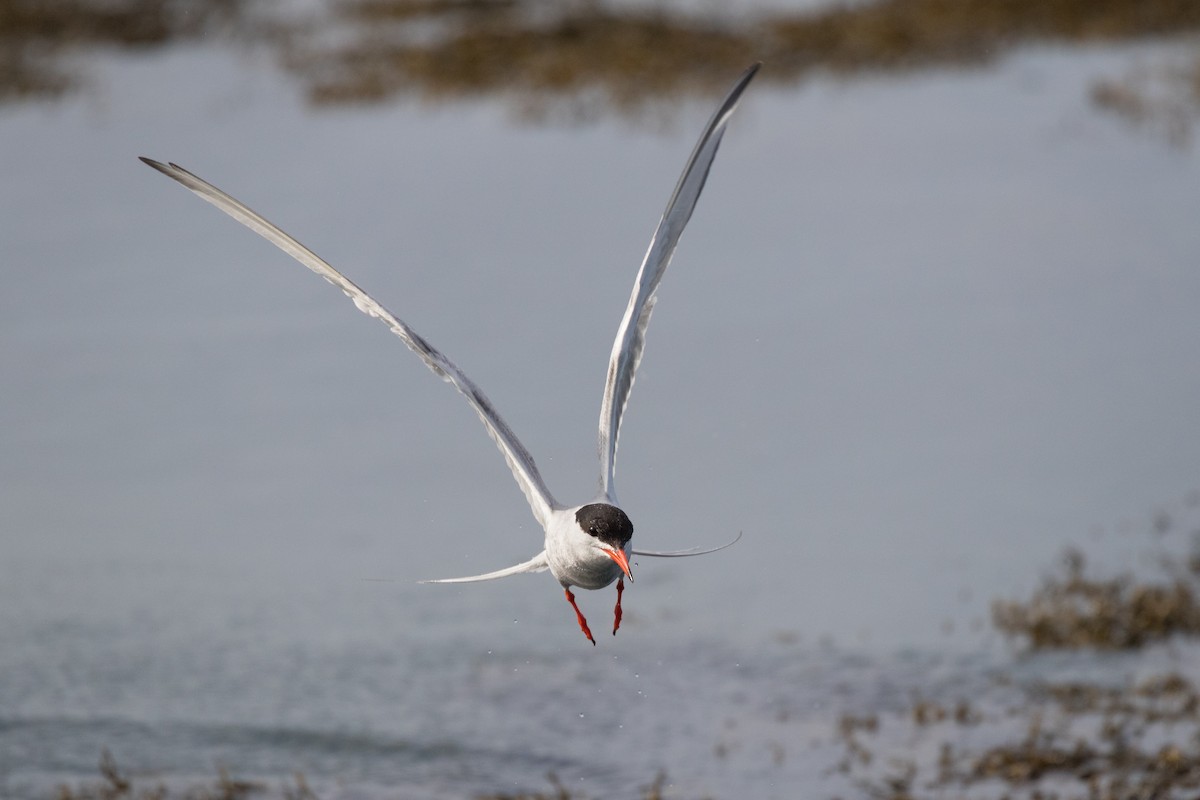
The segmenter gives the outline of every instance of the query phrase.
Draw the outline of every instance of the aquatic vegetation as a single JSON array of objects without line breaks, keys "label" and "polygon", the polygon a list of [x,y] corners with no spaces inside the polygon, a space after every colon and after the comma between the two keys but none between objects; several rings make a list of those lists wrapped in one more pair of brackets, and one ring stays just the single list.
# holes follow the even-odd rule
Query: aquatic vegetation
[{"label": "aquatic vegetation", "polygon": [[[1171,672],[1139,683],[1128,682],[1116,687],[1077,683],[1034,683],[1021,689],[1016,704],[982,708],[964,702],[968,714],[944,714],[931,724],[928,712],[918,711],[925,701],[917,701],[909,711],[908,732],[895,730],[906,723],[903,714],[867,725],[841,724],[838,729],[846,754],[839,767],[869,796],[894,799],[944,795],[948,790],[964,797],[1088,798],[1092,799],[1192,797],[1200,786],[1200,713],[1200,695],[1190,680]],[[981,726],[970,736],[965,735],[967,726]],[[880,734],[884,726],[890,728],[890,737]]]},{"label": "aquatic vegetation", "polygon": [[1193,582],[1181,577],[1161,583],[1140,582],[1128,575],[1094,579],[1085,574],[1083,554],[1072,550],[1064,560],[1064,574],[1048,577],[1027,602],[997,601],[993,607],[993,623],[1008,635],[1025,638],[1033,649],[1092,647],[1104,649],[1131,649],[1178,634],[1200,635],[1200,607]]},{"label": "aquatic vegetation", "polygon": [[[1142,568],[1103,578],[1088,573],[1084,553],[1071,549],[1027,601],[998,601],[993,608],[994,623],[1003,632],[1028,644],[1022,671],[1039,677],[1017,680],[1010,666],[993,675],[991,688],[972,688],[969,699],[951,700],[935,692],[935,700],[916,694],[904,709],[861,716],[844,715],[835,728],[842,755],[835,769],[867,795],[892,800],[929,796],[1089,799],[1196,797],[1200,786],[1200,692],[1190,658],[1176,654],[1170,660],[1181,667],[1139,678],[1119,677],[1130,665],[1147,663],[1137,650],[1175,636],[1175,648],[1195,649],[1195,645],[1181,640],[1200,632],[1200,530],[1182,538],[1173,516],[1159,512],[1146,528]],[[1123,659],[1103,668],[1092,658],[1087,673],[1102,677],[1079,679],[1079,662],[1045,662],[1039,651],[1081,649],[1123,651],[1104,658]],[[1200,494],[1194,493],[1185,502],[1190,509],[1200,508]],[[1057,669],[1070,678],[1046,677]]]},{"label": "aquatic vegetation", "polygon": [[1200,56],[1190,58],[1172,59],[1157,65],[1136,65],[1120,77],[1100,79],[1093,85],[1091,99],[1095,106],[1123,118],[1133,125],[1158,131],[1176,146],[1182,146],[1189,141],[1195,123],[1196,111],[1200,106]]},{"label": "aquatic vegetation", "polygon": [[[353,0],[315,4],[305,17],[289,12],[270,14],[253,0],[213,0],[182,5],[161,0],[65,0],[53,3],[0,0],[0,102],[64,96],[88,84],[74,59],[105,48],[140,50],[207,37],[267,50],[299,82],[314,105],[375,104],[406,96],[450,100],[500,94],[528,118],[562,114],[577,120],[615,111],[629,115],[690,94],[710,94],[748,62],[766,61],[765,80],[794,83],[820,74],[857,75],[975,67],[996,61],[1020,45],[1120,42],[1177,36],[1200,30],[1200,3],[1171,0],[879,0],[743,15],[704,13],[675,6],[594,1],[558,3],[545,0]],[[1199,60],[1095,83],[1092,103],[1140,124],[1163,120],[1172,141],[1182,141],[1200,111]]]},{"label": "aquatic vegetation", "polygon": [[[261,783],[234,779],[223,769],[218,769],[218,777],[210,784],[190,786],[173,793],[164,783],[152,782],[149,786],[122,772],[110,752],[106,748],[102,753],[98,767],[102,781],[83,784],[75,788],[65,785],[59,786],[55,800],[169,800],[173,797],[180,797],[186,800],[243,800],[253,795],[266,791],[268,787]],[[317,800],[302,775],[296,774],[294,785],[283,785],[282,796],[287,800]]]},{"label": "aquatic vegetation", "polygon": [[1133,649],[1177,635],[1200,635],[1200,588],[1194,568],[1196,556],[1165,553],[1160,557],[1161,573],[1146,579],[1139,579],[1128,573],[1107,577],[1091,577],[1086,572],[1086,558],[1081,551],[1073,549],[1064,554],[1059,573],[1047,576],[1027,601],[997,600],[993,605],[993,623],[1004,634],[1025,641],[1031,649],[1066,649],[1086,647],[1101,649]]},{"label": "aquatic vegetation", "polygon": [[[360,0],[339,5],[313,36],[298,36],[286,64],[307,85],[310,98],[318,104],[372,103],[405,93],[437,98],[500,93],[514,98],[526,113],[542,114],[564,102],[577,114],[595,113],[597,106],[628,112],[682,93],[711,92],[726,73],[753,59],[765,61],[769,80],[795,82],[817,73],[851,75],[946,67],[971,67],[993,62],[1021,44],[1114,42],[1173,35],[1200,29],[1200,6],[1175,0],[1117,0],[1100,4],[1083,0],[884,0],[792,10],[777,10],[739,17],[690,13],[668,7],[602,3],[548,3],[543,0]],[[344,32],[328,45],[328,29]]]},{"label": "aquatic vegetation", "polygon": [[476,800],[572,800],[574,796],[562,783],[554,772],[549,772],[546,777],[552,788],[552,793],[534,792],[519,792],[514,794],[502,793],[479,795]]},{"label": "aquatic vegetation", "polygon": [[32,0],[0,0],[0,102],[61,97],[85,84],[74,64],[69,63],[68,55],[104,48],[139,50],[195,39],[214,30],[244,25],[249,21],[244,2],[199,2],[182,5],[164,0],[57,0],[51,3]]},{"label": "aquatic vegetation", "polygon": [[[299,773],[276,789],[264,783],[234,779],[222,767],[213,783],[183,787],[173,791],[162,783],[139,782],[122,771],[109,751],[104,749],[98,766],[101,780],[74,787],[60,785],[54,800],[173,800],[244,800],[257,796],[280,797],[284,800],[319,800],[318,794],[311,789],[304,775]],[[509,793],[501,792],[478,795],[476,800],[586,800],[587,795],[569,790],[552,770],[546,776],[551,790]],[[639,796],[643,800],[663,800],[667,779],[665,772],[659,772],[651,782],[643,787]]]},{"label": "aquatic vegetation", "polygon": [[[552,793],[534,792],[520,792],[515,794],[501,793],[478,795],[476,800],[585,800],[586,795],[574,793],[564,786],[561,781],[554,772],[549,772],[546,777],[552,788]],[[650,784],[642,788],[641,800],[662,800],[667,778],[664,772],[660,772]]]}]

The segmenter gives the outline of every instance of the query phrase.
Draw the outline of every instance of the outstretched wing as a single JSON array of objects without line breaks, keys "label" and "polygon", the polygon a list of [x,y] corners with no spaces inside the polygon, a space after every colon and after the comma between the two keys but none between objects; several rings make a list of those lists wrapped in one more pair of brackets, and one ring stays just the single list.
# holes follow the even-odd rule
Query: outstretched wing
[{"label": "outstretched wing", "polygon": [[551,509],[557,507],[531,456],[481,391],[460,369],[413,330],[322,259],[295,239],[239,201],[178,165],[162,163],[142,157],[143,162],[176,181],[284,251],[305,266],[342,290],[363,313],[381,320],[437,375],[454,386],[474,408],[491,437],[498,446],[539,523],[544,526]]},{"label": "outstretched wing", "polygon": [[550,568],[544,550],[530,560],[513,566],[492,572],[474,576],[444,579],[423,580],[419,583],[462,583],[486,581],[500,578],[516,574],[525,573],[541,572]]},{"label": "outstretched wing", "polygon": [[713,553],[730,547],[738,542],[743,536],[742,532],[738,532],[740,533],[731,541],[723,545],[712,548],[692,548],[683,550],[671,551],[649,551],[634,549],[631,551],[634,555],[652,557],[661,557],[666,558],[695,556]]},{"label": "outstretched wing", "polygon": [[699,198],[726,126],[744,90],[761,65],[756,63],[744,72],[713,115],[694,149],[654,234],[637,276],[626,311],[619,326],[609,363],[599,422],[600,487],[603,495],[616,499],[613,488],[617,445],[621,422],[642,354],[646,330],[655,301],[655,292],[672,257],[674,250]]}]

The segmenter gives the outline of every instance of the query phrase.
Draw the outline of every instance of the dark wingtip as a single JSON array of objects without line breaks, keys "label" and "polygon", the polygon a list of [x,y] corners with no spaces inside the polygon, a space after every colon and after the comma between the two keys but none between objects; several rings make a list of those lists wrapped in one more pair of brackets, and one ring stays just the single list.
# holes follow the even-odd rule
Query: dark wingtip
[{"label": "dark wingtip", "polygon": [[756,61],[746,68],[734,85],[745,85],[754,77],[761,68],[764,63],[761,61]]},{"label": "dark wingtip", "polygon": [[165,174],[169,174],[170,168],[162,163],[144,156],[138,156],[139,160],[148,166],[156,170]]}]

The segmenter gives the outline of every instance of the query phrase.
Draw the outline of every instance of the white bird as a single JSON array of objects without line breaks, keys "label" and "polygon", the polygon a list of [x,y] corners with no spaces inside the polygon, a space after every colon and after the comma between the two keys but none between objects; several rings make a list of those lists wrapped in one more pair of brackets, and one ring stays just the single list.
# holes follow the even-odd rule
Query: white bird
[{"label": "white bird", "polygon": [[742,534],[722,547],[663,552],[632,549],[633,524],[618,504],[614,482],[617,444],[621,422],[642,354],[646,329],[656,300],[655,293],[702,190],[726,126],[745,88],[761,66],[755,63],[737,80],[706,126],[667,205],[640,268],[611,352],[601,407],[598,438],[600,466],[599,493],[591,502],[567,508],[552,497],[531,456],[480,389],[454,364],[406,324],[305,246],[239,201],[178,165],[141,158],[143,162],[168,176],[275,245],[343,291],[361,311],[384,322],[437,375],[454,386],[471,404],[500,450],[545,534],[544,549],[526,562],[485,574],[426,582],[453,583],[484,581],[521,573],[549,570],[562,586],[586,638],[596,643],[570,589],[574,586],[595,591],[618,581],[613,630],[614,636],[622,619],[621,600],[625,578],[633,581],[628,556],[681,557],[715,552],[736,543]]}]

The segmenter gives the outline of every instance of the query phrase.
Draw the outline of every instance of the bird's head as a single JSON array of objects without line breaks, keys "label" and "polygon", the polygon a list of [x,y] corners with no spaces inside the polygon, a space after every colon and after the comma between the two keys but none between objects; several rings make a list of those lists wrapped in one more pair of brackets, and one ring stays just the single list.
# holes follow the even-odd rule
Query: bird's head
[{"label": "bird's head", "polygon": [[605,503],[594,503],[580,507],[574,516],[582,531],[592,537],[594,546],[615,562],[629,580],[633,581],[626,550],[633,533],[633,525],[627,515],[618,507]]}]

